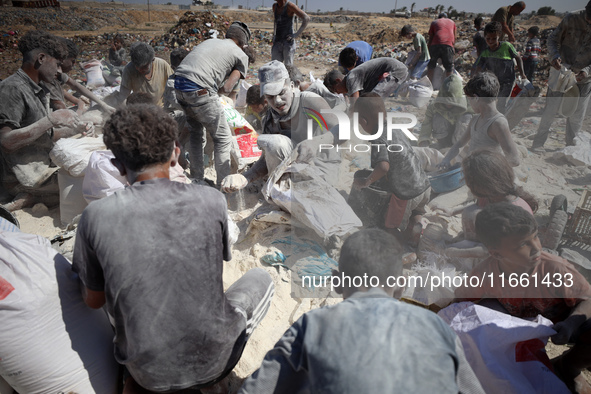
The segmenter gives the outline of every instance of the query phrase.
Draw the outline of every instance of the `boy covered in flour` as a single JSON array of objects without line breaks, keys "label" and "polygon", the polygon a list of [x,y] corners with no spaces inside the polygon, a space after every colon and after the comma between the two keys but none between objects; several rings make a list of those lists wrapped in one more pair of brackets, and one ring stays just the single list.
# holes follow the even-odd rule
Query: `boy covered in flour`
[{"label": "boy covered in flour", "polygon": [[450,168],[450,162],[460,153],[460,149],[469,143],[468,153],[483,149],[503,154],[514,168],[520,165],[520,155],[516,145],[512,139],[507,120],[504,115],[497,110],[496,101],[500,86],[497,77],[490,72],[484,71],[469,80],[464,89],[468,101],[476,114],[471,119],[468,129],[463,135],[450,149],[438,167],[442,169]]},{"label": "boy covered in flour", "polygon": [[[392,236],[380,229],[360,230],[348,238],[342,247],[337,270],[333,270],[333,283],[345,301],[333,306],[320,308],[306,313],[292,325],[265,357],[260,368],[246,380],[239,393],[300,393],[304,392],[345,394],[402,392],[407,393],[484,393],[466,359],[461,343],[452,330],[436,315],[422,308],[398,301],[403,289],[388,283],[389,278],[396,278],[402,275],[402,248]],[[372,281],[358,287],[340,278],[360,278],[371,277]],[[339,288],[337,280],[342,283]]]},{"label": "boy covered in flour", "polygon": [[429,201],[431,188],[429,181],[406,135],[399,129],[392,130],[392,139],[387,139],[387,120],[383,119],[380,125],[380,114],[385,114],[386,110],[383,99],[373,92],[362,95],[356,102],[354,110],[359,115],[359,125],[363,127],[366,133],[373,135],[383,130],[382,135],[371,143],[371,166],[373,170],[370,175],[364,178],[359,177],[354,179],[353,188],[362,189],[372,185],[391,194],[388,202],[384,221],[380,224],[403,242],[414,236],[413,242],[417,242],[422,230],[420,220],[425,212],[424,207]]},{"label": "boy covered in flour", "polygon": [[334,148],[320,151],[320,144],[333,144],[336,138],[330,132],[336,124],[336,117],[329,114],[323,114],[326,124],[319,125],[313,122],[313,139],[307,140],[309,112],[314,111],[319,114],[323,109],[331,109],[323,98],[312,92],[301,92],[293,86],[286,68],[281,62],[274,60],[262,66],[259,70],[260,88],[268,103],[268,108],[262,120],[262,133],[258,137],[257,144],[263,153],[258,161],[247,171],[243,174],[237,174],[226,177],[222,183],[222,189],[226,192],[233,192],[243,188],[249,183],[272,173],[274,169],[294,152],[297,162],[314,163],[328,180],[340,161],[340,157]]},{"label": "boy covered in flour", "polygon": [[169,179],[169,168],[177,162],[180,149],[175,145],[177,126],[163,110],[153,105],[137,104],[120,109],[111,116],[104,128],[104,143],[115,155],[113,162],[132,186],[92,203],[83,212],[78,229],[74,253],[73,270],[79,274],[84,301],[91,309],[105,306],[115,325],[114,347],[116,360],[125,366],[129,374],[126,380],[127,389],[133,392],[140,387],[154,392],[171,392],[187,388],[198,389],[213,385],[228,375],[239,360],[247,340],[268,310],[274,290],[272,279],[261,267],[250,270],[224,292],[223,279],[223,261],[231,260],[227,204],[221,192],[207,186],[174,182]]}]

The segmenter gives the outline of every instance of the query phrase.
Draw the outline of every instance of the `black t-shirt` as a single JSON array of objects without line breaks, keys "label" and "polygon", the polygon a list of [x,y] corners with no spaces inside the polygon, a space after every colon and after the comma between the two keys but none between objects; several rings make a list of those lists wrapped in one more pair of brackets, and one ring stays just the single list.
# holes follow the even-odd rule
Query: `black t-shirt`
[{"label": "black t-shirt", "polygon": [[176,390],[210,381],[223,372],[236,340],[245,328],[245,318],[231,306],[224,295],[222,275],[224,260],[231,260],[230,246],[228,242],[227,204],[221,193],[209,187],[173,182],[167,179],[156,179],[138,183],[109,197],[92,203],[84,211],[79,225],[75,247],[73,267],[86,287],[92,290],[105,292],[107,310],[115,322],[115,355],[118,362],[125,365],[139,385],[154,391]]},{"label": "black t-shirt", "polygon": [[409,200],[423,193],[430,185],[429,181],[424,171],[421,166],[420,162],[407,138],[401,130],[395,129],[392,132],[392,140],[387,140],[386,124],[385,122],[382,136],[372,142],[371,157],[371,165],[374,169],[378,163],[384,161],[389,163],[390,167],[385,180],[380,183],[388,191],[392,193],[401,200]]}]

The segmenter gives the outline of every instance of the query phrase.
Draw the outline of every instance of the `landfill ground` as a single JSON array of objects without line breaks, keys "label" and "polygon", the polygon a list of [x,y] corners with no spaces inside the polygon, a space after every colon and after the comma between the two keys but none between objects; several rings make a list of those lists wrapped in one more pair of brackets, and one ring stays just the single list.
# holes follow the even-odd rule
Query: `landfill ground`
[{"label": "landfill ground", "polygon": [[[62,9],[22,9],[7,7],[0,7],[0,79],[4,79],[19,68],[21,57],[16,47],[18,37],[31,29],[42,29],[73,39],[81,49],[79,62],[107,57],[111,37],[116,33],[123,33],[127,39],[126,47],[137,40],[152,42],[158,56],[168,61],[170,50],[181,44],[190,48],[208,37],[211,29],[222,33],[233,20],[241,20],[249,25],[253,33],[251,44],[256,48],[257,61],[250,66],[246,82],[257,83],[257,69],[270,59],[270,46],[273,27],[271,13],[242,10],[212,10],[209,14],[189,13],[176,7],[158,6],[149,13],[143,6],[112,6],[108,3],[90,3],[62,2]],[[311,73],[318,79],[335,66],[340,50],[351,40],[364,40],[372,43],[376,56],[393,56],[403,59],[410,48],[410,42],[399,40],[398,33],[403,25],[412,24],[420,34],[426,34],[433,18],[421,17],[408,19],[383,16],[312,15],[312,21],[297,46],[295,64],[306,77]],[[532,143],[526,137],[537,130],[536,118],[525,117],[514,136],[522,154],[522,166],[529,180],[524,187],[538,197],[540,204],[538,219],[543,225],[553,195],[563,193],[575,204],[581,189],[591,186],[591,172],[588,165],[568,163],[553,156],[563,146],[565,123],[563,118],[553,125],[556,131],[548,142],[549,151],[541,156],[528,153],[526,147]],[[241,381],[258,367],[264,355],[287,328],[302,312],[332,302],[332,300],[292,299],[289,285],[278,289],[268,316],[254,334],[245,351],[243,358],[221,392],[235,392]],[[234,259],[225,266],[225,284],[233,283],[246,269],[260,265],[260,258],[277,248],[271,246],[271,240],[289,234],[282,230],[269,226],[261,228],[257,239],[242,239],[233,251]],[[15,212],[23,230],[50,238],[61,232],[65,227],[60,224],[58,207],[36,212],[30,208]],[[470,53],[473,32],[471,20],[456,22],[459,29],[456,68],[466,81],[469,68],[474,60]],[[552,16],[517,22],[518,51],[525,42],[525,32],[529,26],[536,25],[540,27],[543,48],[548,35],[561,19]],[[543,86],[547,80],[549,64],[543,59],[536,75],[536,84]],[[420,122],[424,117],[423,111],[401,101],[397,105],[401,110],[415,113]],[[233,215],[242,231],[246,231],[246,221],[253,209]],[[547,348],[550,358],[560,354],[565,347],[549,344]],[[273,275],[276,284],[285,281],[286,274],[279,269]],[[246,195],[246,203],[254,205],[259,203],[257,195]],[[84,80],[85,76],[80,68],[71,72],[74,78]],[[531,109],[541,111],[543,106],[538,102]],[[591,381],[589,373],[585,372],[587,380]],[[239,269],[233,268],[238,264],[243,266]]]}]

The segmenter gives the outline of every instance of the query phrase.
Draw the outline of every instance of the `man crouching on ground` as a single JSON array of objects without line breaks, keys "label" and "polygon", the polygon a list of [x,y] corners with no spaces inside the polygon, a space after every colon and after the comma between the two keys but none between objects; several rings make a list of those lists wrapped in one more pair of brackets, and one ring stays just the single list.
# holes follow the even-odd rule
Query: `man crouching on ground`
[{"label": "man crouching on ground", "polygon": [[197,389],[213,385],[229,374],[239,360],[250,334],[267,312],[274,289],[270,275],[260,267],[250,270],[224,293],[222,280],[223,262],[231,259],[226,203],[221,193],[209,187],[169,181],[169,167],[175,165],[179,155],[179,148],[175,146],[177,126],[163,110],[153,105],[141,104],[123,108],[114,113],[104,127],[104,143],[115,155],[113,162],[132,186],[88,206],[82,214],[76,239],[73,268],[80,276],[84,300],[92,309],[105,306],[115,325],[115,358],[128,370],[124,393],[133,393],[141,387],[155,392],[171,392],[188,388]]}]

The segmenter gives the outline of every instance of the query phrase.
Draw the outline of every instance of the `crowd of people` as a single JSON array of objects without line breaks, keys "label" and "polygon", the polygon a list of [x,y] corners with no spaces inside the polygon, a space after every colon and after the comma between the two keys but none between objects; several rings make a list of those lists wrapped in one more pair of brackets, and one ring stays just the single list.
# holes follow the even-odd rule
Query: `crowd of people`
[{"label": "crowd of people", "polygon": [[[358,222],[351,231],[327,233],[325,248],[338,247],[338,266],[332,277],[376,277],[377,283],[343,283],[335,288],[343,302],[304,313],[267,353],[259,368],[244,381],[239,393],[352,393],[402,391],[409,392],[484,393],[458,336],[443,319],[426,309],[399,301],[404,288],[387,279],[403,276],[403,254],[417,246],[424,231],[423,215],[434,194],[427,174],[433,166],[444,172],[461,166],[472,200],[461,206],[441,211],[445,215],[462,215],[463,232],[456,241],[470,241],[481,258],[468,275],[482,277],[518,274],[570,278],[570,286],[502,288],[498,286],[458,287],[452,302],[494,301],[486,305],[508,315],[526,319],[541,315],[553,321],[553,343],[574,345],[550,363],[553,370],[571,392],[591,392],[581,372],[591,366],[591,285],[567,260],[543,251],[534,214],[539,207],[535,197],[516,184],[514,171],[522,161],[505,114],[517,75],[532,82],[541,54],[539,29],[531,27],[523,54],[515,50],[514,18],[527,7],[523,1],[499,9],[488,24],[476,17],[474,43],[478,57],[465,84],[454,70],[456,23],[443,12],[431,23],[427,39],[410,24],[400,29],[401,40],[412,40],[416,54],[406,65],[391,57],[372,57],[373,47],[365,41],[353,41],[340,52],[338,67],[327,72],[322,83],[307,83],[293,62],[298,40],[311,18],[291,1],[277,0],[273,3],[274,27],[271,61],[257,68],[259,83],[247,89],[245,117],[257,131],[258,159],[240,173],[232,165],[233,136],[220,96],[232,96],[255,60],[249,26],[239,21],[230,24],[224,38],[209,38],[190,50],[174,49],[169,62],[156,56],[150,44],[135,41],[126,52],[124,37],[116,35],[109,51],[110,75],[121,78],[119,91],[105,101],[67,75],[77,61],[78,50],[72,41],[33,29],[18,40],[23,63],[18,71],[0,83],[0,144],[3,189],[11,198],[0,214],[0,315],[4,328],[0,333],[0,393],[175,393],[200,393],[225,379],[239,362],[247,342],[270,308],[276,285],[264,267],[251,269],[224,291],[223,262],[232,260],[232,222],[228,215],[227,196],[261,180],[272,183],[273,175],[288,165],[313,167],[321,182],[333,189],[342,159],[339,148],[348,146],[352,135],[367,142],[370,168],[358,171],[349,187],[350,195],[373,189],[387,195],[381,202],[359,208],[377,213],[375,227],[365,228]],[[54,206],[59,200],[58,169],[48,154],[58,139],[94,135],[95,129],[81,117],[90,99],[103,112],[102,139],[114,157],[111,162],[128,186],[87,206],[78,221],[72,263],[54,250],[45,238],[21,232],[11,212],[42,202]],[[567,118],[566,145],[577,144],[591,91],[591,0],[583,11],[566,15],[547,41],[549,61],[558,72],[566,67],[574,73],[579,94],[577,108]],[[439,92],[425,109],[425,120],[417,137],[393,121],[384,104],[403,85],[425,77],[433,81],[440,60],[445,73]],[[543,149],[563,93],[548,88],[546,107],[530,150],[535,154]],[[216,180],[207,180],[205,151],[210,137]],[[169,174],[180,163],[192,182],[174,182]],[[303,214],[294,191],[290,212],[296,220]],[[291,189],[310,180],[297,175],[291,179]],[[426,149],[439,159],[434,163],[424,163]],[[78,96],[63,91],[65,85],[76,91]],[[294,18],[302,20],[294,33]]]}]

